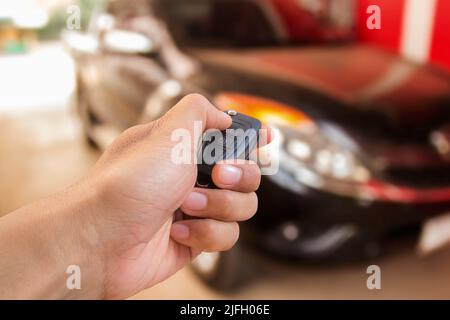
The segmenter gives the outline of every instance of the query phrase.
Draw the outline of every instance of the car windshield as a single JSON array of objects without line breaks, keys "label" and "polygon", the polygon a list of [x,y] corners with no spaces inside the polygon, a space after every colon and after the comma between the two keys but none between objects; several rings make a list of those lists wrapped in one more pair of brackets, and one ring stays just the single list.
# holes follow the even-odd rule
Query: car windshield
[{"label": "car windshield", "polygon": [[167,23],[168,27],[175,39],[178,45],[188,47],[214,47],[233,46],[240,47],[273,45],[279,42],[275,34],[274,29],[263,8],[262,1],[256,0],[160,0],[156,2],[159,13]]}]

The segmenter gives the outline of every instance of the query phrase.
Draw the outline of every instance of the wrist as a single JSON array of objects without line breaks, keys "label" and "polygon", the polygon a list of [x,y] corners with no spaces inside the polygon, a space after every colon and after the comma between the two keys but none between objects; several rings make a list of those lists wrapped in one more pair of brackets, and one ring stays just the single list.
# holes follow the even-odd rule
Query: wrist
[{"label": "wrist", "polygon": [[[89,193],[81,183],[68,189],[63,192],[20,209],[0,219],[0,251],[5,258],[0,260],[0,297],[7,298],[44,298],[48,299],[73,298],[79,298],[92,299],[103,298],[104,269],[103,259],[96,243],[98,239],[94,225],[91,220],[95,194]],[[78,266],[80,271],[79,278],[81,286],[79,289],[70,287],[67,281],[71,275],[67,273],[69,266]]]},{"label": "wrist", "polygon": [[[72,298],[80,297],[91,299],[99,299],[104,298],[105,274],[105,252],[100,235],[100,229],[98,224],[101,207],[99,204],[99,195],[92,185],[81,182],[52,197],[49,201],[55,205],[50,212],[49,217],[54,227],[53,232],[49,233],[49,244],[54,246],[56,255],[60,257],[60,263],[66,273],[70,265],[79,268],[81,278],[80,289],[69,289],[64,281],[64,296]],[[72,274],[65,273],[66,281]]]}]

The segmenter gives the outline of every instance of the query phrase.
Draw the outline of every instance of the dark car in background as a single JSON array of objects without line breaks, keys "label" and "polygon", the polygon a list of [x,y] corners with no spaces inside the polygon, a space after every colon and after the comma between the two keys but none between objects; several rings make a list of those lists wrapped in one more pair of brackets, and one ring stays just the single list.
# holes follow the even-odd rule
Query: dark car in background
[{"label": "dark car in background", "polygon": [[[212,286],[221,289],[230,289],[242,283],[247,265],[244,252],[263,252],[289,260],[316,263],[338,262],[375,257],[390,249],[392,243],[404,236],[416,237],[423,220],[450,211],[450,74],[434,67],[413,64],[375,47],[351,44],[351,28],[344,24],[334,25],[331,13],[300,8],[296,13],[279,7],[284,1],[220,0],[151,0],[145,1],[112,1],[94,17],[86,34],[65,34],[65,42],[77,62],[77,108],[82,119],[88,141],[102,150],[125,128],[160,117],[183,96],[189,93],[202,93],[222,109],[232,108],[255,117],[278,130],[274,142],[266,148],[280,147],[280,168],[277,174],[264,176],[259,193],[259,212],[251,221],[242,223],[241,241],[231,252],[202,254],[193,265],[197,273]],[[291,25],[297,19],[305,24]]]}]

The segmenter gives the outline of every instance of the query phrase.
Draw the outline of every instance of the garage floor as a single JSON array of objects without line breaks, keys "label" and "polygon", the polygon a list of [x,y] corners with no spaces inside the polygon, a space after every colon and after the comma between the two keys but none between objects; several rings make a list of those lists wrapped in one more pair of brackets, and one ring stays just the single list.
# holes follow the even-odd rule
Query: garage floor
[{"label": "garage floor", "polygon": [[[50,45],[29,55],[16,57],[0,57],[0,123],[0,217],[27,203],[48,195],[69,185],[85,174],[98,158],[98,153],[85,144],[77,117],[67,105],[67,99],[73,89],[73,67],[70,61],[58,45]],[[255,280],[237,293],[225,295],[215,292],[204,286],[187,267],[167,281],[137,295],[136,299],[313,299],[323,298],[336,299],[354,298],[358,299],[401,298],[450,298],[450,249],[425,258],[418,258],[413,249],[369,263],[380,265],[382,290],[368,290],[366,286],[368,262],[340,267],[324,266],[320,268],[295,265],[288,266],[272,260],[257,259],[260,269]],[[45,82],[41,82],[45,71]]]},{"label": "garage floor", "polygon": [[[359,298],[450,298],[450,250],[427,258],[418,258],[412,250],[371,263],[380,265],[382,274],[382,290],[368,290],[366,286],[368,263],[337,267],[326,267],[317,268],[292,265],[288,266],[266,259],[257,264],[262,267],[257,278],[241,291],[227,295],[220,294],[211,290],[198,281],[188,267],[167,281],[137,295],[135,299],[221,299],[225,298],[240,299],[305,299],[328,298],[334,299]],[[49,111],[29,112],[18,114],[0,115],[0,149],[2,153],[0,160],[0,215],[5,214],[22,205],[50,194],[72,183],[88,171],[99,155],[84,142],[77,118],[70,110],[55,109]]]}]

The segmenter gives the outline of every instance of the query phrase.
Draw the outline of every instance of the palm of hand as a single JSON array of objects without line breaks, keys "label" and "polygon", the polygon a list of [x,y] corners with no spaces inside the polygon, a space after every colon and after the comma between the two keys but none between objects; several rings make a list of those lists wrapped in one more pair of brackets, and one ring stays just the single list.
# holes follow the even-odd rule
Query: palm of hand
[{"label": "palm of hand", "polygon": [[[170,236],[170,230],[174,217],[174,213],[194,186],[197,171],[195,165],[175,165],[170,160],[170,146],[144,145],[134,147],[128,157],[116,157],[110,160],[108,154],[104,154],[104,160],[99,162],[99,166],[106,164],[101,170],[108,172],[108,168],[121,168],[120,172],[116,171],[110,173],[112,181],[121,181],[120,185],[113,186],[108,197],[113,214],[109,213],[109,218],[115,220],[112,227],[117,229],[107,234],[115,234],[114,239],[110,239],[115,252],[106,256],[115,257],[107,261],[107,276],[105,280],[106,289],[110,296],[116,298],[125,297],[151,286],[165,279],[176,272],[188,263],[192,257],[191,248],[182,245],[172,240]],[[118,164],[114,159],[119,159],[127,162]],[[121,144],[120,140],[115,144]],[[158,178],[164,175],[164,179]]]}]

